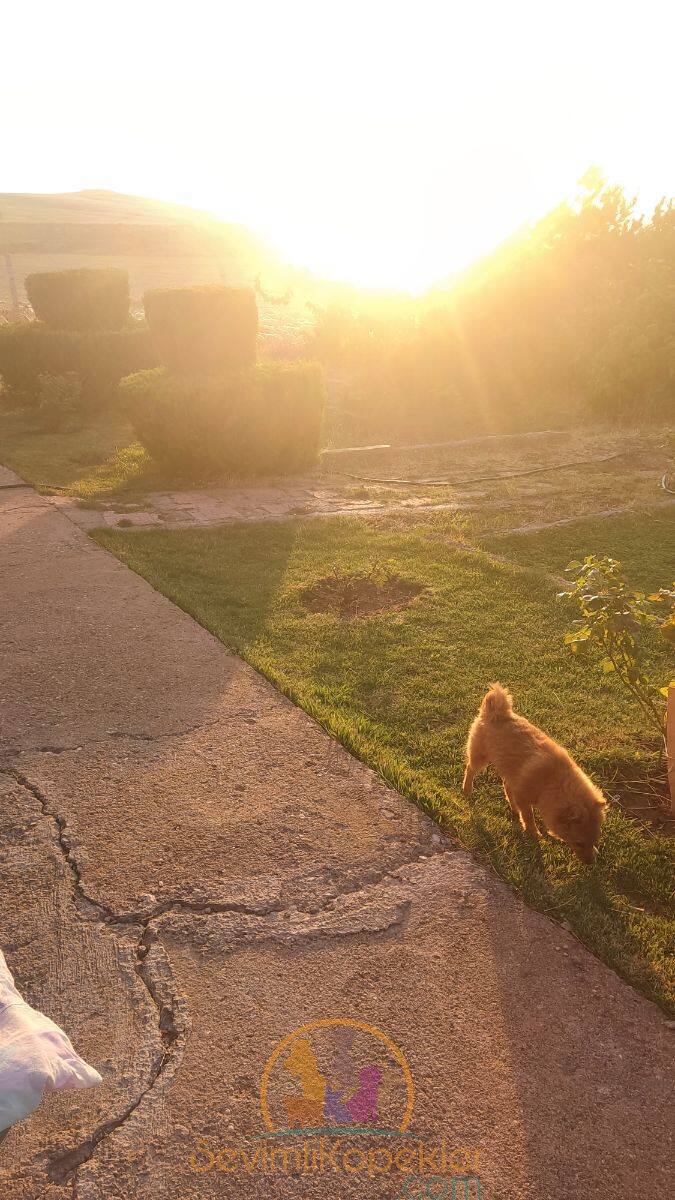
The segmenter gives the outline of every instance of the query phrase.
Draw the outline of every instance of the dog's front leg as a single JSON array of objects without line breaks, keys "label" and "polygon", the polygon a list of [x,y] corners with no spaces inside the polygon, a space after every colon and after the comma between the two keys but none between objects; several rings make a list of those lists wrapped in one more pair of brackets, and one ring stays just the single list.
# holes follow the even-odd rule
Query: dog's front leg
[{"label": "dog's front leg", "polygon": [[534,818],[531,804],[527,803],[522,803],[520,809],[520,818],[521,824],[524,830],[537,840],[539,839],[539,831]]},{"label": "dog's front leg", "polygon": [[464,795],[468,797],[472,794],[475,773],[470,764],[467,764],[463,780],[462,788]]},{"label": "dog's front leg", "polygon": [[503,783],[503,789],[510,808],[510,814],[513,820],[518,821],[520,818],[520,812],[516,803],[512,797],[506,784],[507,783]]}]

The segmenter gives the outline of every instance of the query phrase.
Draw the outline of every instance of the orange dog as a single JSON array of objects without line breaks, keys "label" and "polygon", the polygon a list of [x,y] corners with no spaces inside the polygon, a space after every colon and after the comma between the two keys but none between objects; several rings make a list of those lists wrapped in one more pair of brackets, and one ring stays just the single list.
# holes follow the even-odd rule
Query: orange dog
[{"label": "orange dog", "polygon": [[513,711],[511,695],[499,683],[491,686],[471,727],[466,748],[467,765],[463,785],[465,795],[471,795],[474,776],[491,764],[502,779],[505,793],[514,818],[535,838],[540,835],[531,809],[538,808],[550,834],[566,843],[583,863],[594,863],[607,804],[602,794],[562,747],[523,717]]}]

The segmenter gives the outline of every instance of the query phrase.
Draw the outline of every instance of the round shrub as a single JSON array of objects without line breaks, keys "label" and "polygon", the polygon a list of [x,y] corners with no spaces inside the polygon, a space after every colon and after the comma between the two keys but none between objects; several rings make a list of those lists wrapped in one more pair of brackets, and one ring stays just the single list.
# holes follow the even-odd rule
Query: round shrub
[{"label": "round shrub", "polygon": [[143,323],[138,322],[118,331],[84,333],[49,329],[37,322],[0,327],[0,373],[10,404],[38,404],[39,377],[43,375],[60,376],[74,373],[82,383],[82,407],[93,412],[117,401],[117,386],[121,378],[132,372],[155,365],[157,361],[148,329]]},{"label": "round shrub", "polygon": [[45,432],[68,432],[76,428],[81,422],[82,383],[74,372],[63,375],[55,375],[43,374],[39,376],[38,405],[41,427]]},{"label": "round shrub", "polygon": [[105,331],[121,329],[128,320],[130,299],[128,274],[124,269],[110,268],[83,268],[31,274],[26,278],[25,289],[38,321],[55,330],[84,331]]},{"label": "round shrub", "polygon": [[138,373],[123,380],[120,386],[123,403],[140,441],[153,459],[179,475],[196,477],[289,474],[306,469],[317,460],[323,411],[323,382],[320,368],[311,362],[283,363],[265,363],[220,376],[197,376],[173,375],[163,368]]},{"label": "round shrub", "polygon": [[144,297],[145,314],[160,358],[168,368],[178,373],[217,373],[244,368],[255,363],[258,326],[257,304],[253,290],[246,288],[230,288],[218,285],[206,285],[173,289],[158,289],[147,292]]}]

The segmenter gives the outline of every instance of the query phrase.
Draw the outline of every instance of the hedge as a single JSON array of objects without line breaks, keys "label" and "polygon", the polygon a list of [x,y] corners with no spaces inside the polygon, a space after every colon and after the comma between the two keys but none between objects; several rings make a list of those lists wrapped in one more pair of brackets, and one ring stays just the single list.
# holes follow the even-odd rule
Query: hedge
[{"label": "hedge", "polygon": [[245,368],[255,363],[258,326],[257,304],[253,290],[246,288],[228,288],[217,284],[173,289],[155,289],[144,294],[145,313],[159,357],[168,368],[178,373],[218,373]]},{"label": "hedge", "polygon": [[82,268],[32,274],[26,278],[25,289],[38,321],[53,329],[84,332],[120,330],[129,319],[129,278],[126,270],[115,268]]},{"label": "hedge", "polygon": [[74,372],[81,381],[83,406],[91,411],[102,408],[117,400],[117,385],[122,377],[141,369],[154,366],[157,361],[149,331],[144,323],[138,322],[118,331],[83,333],[53,330],[35,322],[0,327],[0,372],[10,404],[38,404],[38,377],[44,374],[60,376]]},{"label": "hedge", "polygon": [[177,376],[162,368],[134,374],[121,382],[120,389],[123,403],[137,435],[152,458],[176,473],[193,477],[286,474],[306,469],[317,460],[323,411],[323,382],[320,367],[308,362],[280,363],[260,364],[235,373],[218,376]]}]

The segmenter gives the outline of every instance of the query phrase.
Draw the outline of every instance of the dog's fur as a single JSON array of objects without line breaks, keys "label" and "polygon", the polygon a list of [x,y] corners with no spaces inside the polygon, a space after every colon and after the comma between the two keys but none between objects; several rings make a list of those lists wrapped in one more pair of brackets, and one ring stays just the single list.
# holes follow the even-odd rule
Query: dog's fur
[{"label": "dog's fur", "polygon": [[537,839],[539,834],[532,810],[537,807],[550,834],[566,843],[583,863],[592,863],[596,858],[606,807],[603,795],[563,748],[539,729],[513,710],[511,694],[496,682],[490,688],[471,727],[466,748],[467,765],[463,783],[464,794],[471,795],[474,776],[491,764],[502,779],[505,794],[514,819],[519,819],[523,828]]}]

